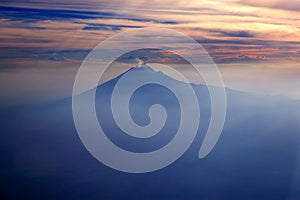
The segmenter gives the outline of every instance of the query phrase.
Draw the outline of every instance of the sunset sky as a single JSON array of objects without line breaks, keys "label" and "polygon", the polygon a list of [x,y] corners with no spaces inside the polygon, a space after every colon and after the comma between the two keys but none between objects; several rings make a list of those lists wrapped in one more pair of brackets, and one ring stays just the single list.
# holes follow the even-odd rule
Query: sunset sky
[{"label": "sunset sky", "polygon": [[7,105],[20,103],[20,99],[45,98],[53,99],[66,96],[70,94],[76,71],[87,54],[98,44],[107,38],[125,30],[147,27],[161,27],[174,29],[191,37],[200,43],[210,54],[222,73],[226,87],[246,91],[287,96],[294,99],[300,99],[300,93],[298,89],[300,81],[300,0],[271,0],[267,1],[251,0],[232,0],[174,1],[170,0],[162,1],[155,0],[151,1],[115,0],[106,1],[98,0],[67,0],[63,1],[53,0],[48,2],[39,0],[20,0],[10,1],[2,0],[0,4],[0,77],[1,103]]}]

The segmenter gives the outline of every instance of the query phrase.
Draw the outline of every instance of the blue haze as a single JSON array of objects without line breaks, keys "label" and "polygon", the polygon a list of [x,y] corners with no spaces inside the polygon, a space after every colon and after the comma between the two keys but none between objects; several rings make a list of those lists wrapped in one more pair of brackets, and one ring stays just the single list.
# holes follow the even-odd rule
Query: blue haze
[{"label": "blue haze", "polygon": [[[178,161],[159,171],[143,174],[129,174],[116,171],[103,165],[92,157],[82,144],[76,132],[72,116],[71,103],[71,98],[47,104],[34,106],[27,106],[1,111],[0,120],[0,157],[1,161],[0,180],[0,192],[2,199],[212,199],[228,200],[237,199],[249,200],[286,199],[291,195],[290,191],[295,177],[295,172],[300,170],[300,166],[297,166],[300,133],[299,116],[300,103],[282,97],[266,96],[240,92],[227,89],[228,103],[228,111],[224,129],[219,141],[211,153],[202,160],[198,159],[198,152],[208,125],[210,116],[210,102],[207,87],[202,85],[192,85],[200,101],[201,120],[198,135],[189,149]],[[128,150],[138,152],[145,152],[160,148],[170,141],[176,131],[180,117],[180,111],[178,102],[170,91],[162,86],[154,85],[147,85],[137,90],[130,102],[132,118],[139,124],[144,125],[149,124],[148,109],[152,104],[160,103],[166,108],[168,115],[166,125],[158,135],[146,140],[135,139],[123,133],[115,124],[110,109],[110,99],[113,88],[121,75],[97,87],[96,102],[96,107],[99,120],[108,137],[117,145]],[[139,70],[141,76],[153,76],[170,81],[174,84],[185,84],[166,76],[162,73],[137,68],[133,68],[124,73],[129,73],[133,70]],[[300,190],[293,194],[295,199],[300,199]],[[293,186],[300,189],[300,185]]]}]

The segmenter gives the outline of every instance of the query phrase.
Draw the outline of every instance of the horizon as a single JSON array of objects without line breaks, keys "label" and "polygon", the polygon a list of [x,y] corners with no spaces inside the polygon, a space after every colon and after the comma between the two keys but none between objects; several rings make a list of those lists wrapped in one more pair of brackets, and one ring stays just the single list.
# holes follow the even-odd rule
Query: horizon
[{"label": "horizon", "polygon": [[[121,32],[147,27],[160,27],[173,29],[189,36],[199,42],[210,55],[219,68],[224,80],[225,86],[232,89],[263,94],[282,95],[292,99],[300,99],[300,93],[298,89],[300,70],[300,32],[298,0],[290,0],[284,3],[273,0],[264,3],[254,0],[245,1],[233,0],[226,0],[216,1],[207,0],[199,2],[195,1],[172,1],[172,8],[169,1],[165,2],[156,1],[150,4],[145,1],[137,2],[130,0],[120,2],[116,1],[71,1],[60,1],[42,2],[38,0],[16,1],[1,1],[0,6],[0,23],[1,27],[0,34],[1,38],[0,49],[1,54],[0,61],[0,90],[1,107],[33,102],[39,102],[50,101],[71,95],[72,87],[77,70],[88,53],[100,42]],[[182,71],[188,69],[181,60],[166,52],[158,51],[140,51],[140,56],[152,62],[167,64],[176,64],[175,69]],[[120,66],[114,65],[111,71],[116,70],[112,75],[116,75],[120,68],[127,69],[132,60],[119,58]],[[195,83],[202,81],[191,71],[189,73]],[[184,45],[173,44],[174,49]]]}]

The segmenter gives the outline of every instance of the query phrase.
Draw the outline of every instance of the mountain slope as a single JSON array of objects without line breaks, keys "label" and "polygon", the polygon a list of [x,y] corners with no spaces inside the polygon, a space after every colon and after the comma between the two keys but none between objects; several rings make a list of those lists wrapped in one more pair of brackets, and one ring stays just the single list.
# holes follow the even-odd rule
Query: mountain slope
[{"label": "mountain slope", "polygon": [[[38,198],[49,199],[170,199],[283,199],[290,197],[290,190],[293,182],[297,189],[299,183],[294,182],[295,172],[300,169],[297,164],[299,155],[299,103],[288,99],[270,96],[263,96],[227,90],[228,103],[227,108],[227,117],[223,132],[217,144],[209,156],[201,160],[197,156],[210,119],[210,104],[209,95],[206,87],[202,85],[192,85],[200,102],[201,121],[198,134],[189,150],[177,161],[164,169],[152,173],[142,174],[129,174],[118,172],[103,165],[92,157],[83,146],[77,134],[72,117],[71,98],[45,105],[8,111],[1,114],[0,154],[1,158],[1,195],[6,199],[19,198],[34,199]],[[96,107],[98,118],[109,138],[117,145],[128,150],[138,152],[146,152],[161,148],[173,138],[178,126],[180,118],[180,111],[178,102],[172,93],[165,88],[154,84],[144,86],[137,91],[131,99],[130,108],[132,117],[138,125],[145,125],[149,123],[148,110],[152,104],[159,103],[164,106],[168,114],[166,125],[160,133],[146,141],[128,136],[122,132],[114,122],[110,108],[110,99],[114,86],[123,75],[132,73],[139,74],[139,78],[151,77],[155,80],[161,79],[178,85],[186,83],[176,81],[160,72],[156,72],[148,68],[133,68],[121,75],[97,87],[96,100]],[[299,192],[294,194],[295,199],[300,198]]]}]

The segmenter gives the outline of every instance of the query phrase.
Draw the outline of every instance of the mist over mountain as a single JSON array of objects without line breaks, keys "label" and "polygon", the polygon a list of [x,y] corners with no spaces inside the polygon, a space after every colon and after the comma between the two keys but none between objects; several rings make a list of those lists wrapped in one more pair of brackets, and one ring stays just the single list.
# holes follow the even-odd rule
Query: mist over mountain
[{"label": "mist over mountain", "polygon": [[[38,198],[49,199],[219,199],[223,200],[242,199],[300,199],[300,191],[291,191],[291,188],[300,188],[300,182],[295,181],[296,170],[299,170],[300,114],[300,102],[276,96],[265,96],[226,89],[227,97],[227,116],[222,134],[218,142],[210,154],[202,160],[197,157],[210,121],[211,104],[207,86],[191,84],[199,101],[201,118],[198,133],[192,145],[182,157],[169,166],[158,171],[144,174],[130,174],[117,171],[105,166],[91,156],[80,141],[73,121],[72,110],[72,99],[69,98],[47,104],[2,111],[0,118],[2,125],[0,129],[1,185],[0,191],[3,198],[10,199],[15,198],[34,199]],[[165,87],[155,84],[144,85],[135,92],[130,101],[130,113],[134,121],[141,126],[147,125],[150,121],[148,112],[152,104],[161,104],[167,112],[167,120],[162,130],[156,135],[147,139],[134,138],[122,132],[115,122],[111,110],[111,98],[114,87],[121,77],[125,74],[134,79],[142,79],[146,77],[155,80],[165,81],[178,87],[187,83],[178,81],[167,76],[161,72],[157,72],[148,67],[144,66],[139,68],[132,68],[119,76],[95,88],[96,92],[96,109],[99,122],[109,139],[118,146],[124,149],[135,152],[148,152],[161,148],[173,139],[178,128],[180,120],[180,104],[172,92]],[[92,91],[88,91],[80,95],[85,95]]]}]

